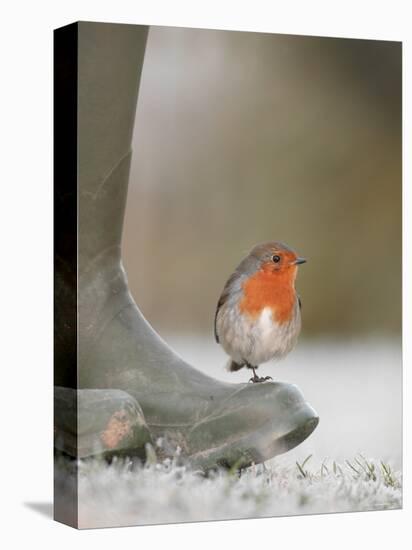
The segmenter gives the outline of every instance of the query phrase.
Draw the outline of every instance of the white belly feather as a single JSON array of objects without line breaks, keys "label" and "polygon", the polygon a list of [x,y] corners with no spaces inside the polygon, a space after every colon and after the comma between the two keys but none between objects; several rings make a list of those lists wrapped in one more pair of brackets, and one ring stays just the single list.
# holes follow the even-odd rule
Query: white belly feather
[{"label": "white belly feather", "polygon": [[269,307],[264,308],[257,318],[253,319],[239,313],[236,306],[229,308],[221,308],[217,320],[217,327],[220,343],[233,360],[240,364],[246,362],[253,366],[257,366],[272,359],[280,359],[290,352],[296,343],[300,328],[300,312],[298,306],[291,320],[280,324],[273,318],[272,311]]}]

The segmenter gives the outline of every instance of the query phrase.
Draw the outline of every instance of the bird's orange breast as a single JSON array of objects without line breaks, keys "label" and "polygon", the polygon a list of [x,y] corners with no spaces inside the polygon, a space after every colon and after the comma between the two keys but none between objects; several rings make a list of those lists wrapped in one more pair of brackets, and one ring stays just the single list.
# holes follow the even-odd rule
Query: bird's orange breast
[{"label": "bird's orange breast", "polygon": [[294,274],[289,271],[277,273],[261,270],[252,276],[243,283],[243,296],[239,304],[240,311],[254,318],[258,317],[265,307],[271,307],[273,313],[273,317],[278,323],[282,324],[290,320],[293,316],[296,298],[296,294],[294,286]]}]

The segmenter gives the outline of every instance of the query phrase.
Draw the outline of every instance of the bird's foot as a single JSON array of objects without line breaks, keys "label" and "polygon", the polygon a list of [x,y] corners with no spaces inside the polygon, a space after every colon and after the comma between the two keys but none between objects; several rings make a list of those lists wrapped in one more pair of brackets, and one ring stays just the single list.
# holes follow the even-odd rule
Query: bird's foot
[{"label": "bird's foot", "polygon": [[260,377],[255,374],[254,376],[250,378],[249,382],[255,383],[259,383],[264,382],[269,380],[273,380],[274,379],[270,376]]},{"label": "bird's foot", "polygon": [[257,367],[254,367],[250,365],[248,363],[245,365],[253,371],[253,377],[248,381],[254,383],[259,383],[264,382],[268,380],[272,380],[272,377],[268,376],[264,377],[259,377],[256,373],[256,371]]}]

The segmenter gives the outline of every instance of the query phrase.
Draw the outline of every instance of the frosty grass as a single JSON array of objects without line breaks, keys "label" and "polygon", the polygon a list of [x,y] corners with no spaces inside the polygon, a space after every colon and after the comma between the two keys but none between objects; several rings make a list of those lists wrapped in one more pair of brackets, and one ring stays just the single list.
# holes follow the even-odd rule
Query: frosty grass
[{"label": "frosty grass", "polygon": [[274,459],[264,465],[253,466],[241,472],[220,470],[207,475],[192,470],[177,456],[159,463],[150,457],[145,464],[127,459],[114,459],[111,464],[95,459],[79,462],[79,515],[80,527],[101,527],[231,519],[339,512],[396,509],[402,507],[401,474],[379,460],[371,460],[358,456],[341,464],[328,460],[315,466],[312,455],[300,463],[283,464]]}]

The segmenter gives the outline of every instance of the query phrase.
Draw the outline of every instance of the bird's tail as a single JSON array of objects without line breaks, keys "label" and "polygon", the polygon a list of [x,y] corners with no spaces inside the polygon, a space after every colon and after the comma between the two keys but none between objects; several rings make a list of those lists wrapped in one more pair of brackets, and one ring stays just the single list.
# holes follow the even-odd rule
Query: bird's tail
[{"label": "bird's tail", "polygon": [[233,371],[237,371],[244,367],[244,364],[239,364],[232,360],[230,360],[227,365],[227,370],[233,372]]}]

